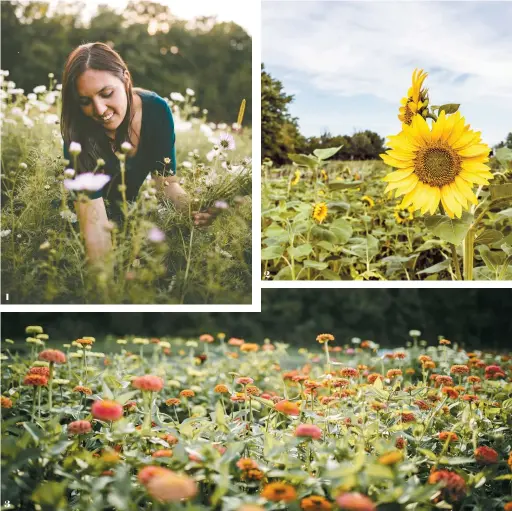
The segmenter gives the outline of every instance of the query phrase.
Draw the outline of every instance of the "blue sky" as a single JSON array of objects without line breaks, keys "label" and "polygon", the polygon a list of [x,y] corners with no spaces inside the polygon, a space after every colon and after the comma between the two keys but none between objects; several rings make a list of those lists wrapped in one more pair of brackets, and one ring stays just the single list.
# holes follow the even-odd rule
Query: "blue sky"
[{"label": "blue sky", "polygon": [[478,1],[329,1],[263,0],[262,5],[262,59],[268,72],[283,83],[286,92],[296,97],[288,110],[298,119],[302,133],[307,136],[319,135],[326,130],[334,134],[350,134],[361,129],[369,129],[385,136],[397,133],[401,127],[397,117],[399,103],[410,85],[412,72],[416,66],[430,73],[425,83],[429,90],[431,104],[461,103],[461,111],[473,128],[481,132],[485,142],[493,145],[506,138],[507,133],[512,131],[512,32],[509,27],[512,16],[512,2]]}]

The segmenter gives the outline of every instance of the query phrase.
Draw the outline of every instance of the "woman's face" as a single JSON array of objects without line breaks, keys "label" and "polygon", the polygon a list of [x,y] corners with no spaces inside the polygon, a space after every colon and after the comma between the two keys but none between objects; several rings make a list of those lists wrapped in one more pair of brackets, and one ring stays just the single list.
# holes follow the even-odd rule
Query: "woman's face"
[{"label": "woman's face", "polygon": [[103,71],[88,69],[77,79],[76,85],[79,98],[79,103],[84,114],[93,119],[107,131],[115,131],[122,122],[125,116],[127,108],[127,97],[124,83],[114,75],[107,71]]}]

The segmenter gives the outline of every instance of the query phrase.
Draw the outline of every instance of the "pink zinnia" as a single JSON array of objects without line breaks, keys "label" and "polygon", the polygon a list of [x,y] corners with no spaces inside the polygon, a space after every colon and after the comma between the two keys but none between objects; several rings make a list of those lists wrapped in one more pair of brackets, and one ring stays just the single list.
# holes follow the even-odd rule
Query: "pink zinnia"
[{"label": "pink zinnia", "polygon": [[295,433],[295,437],[307,437],[315,439],[320,439],[322,435],[322,430],[318,426],[311,424],[301,424],[296,427]]},{"label": "pink zinnia", "polygon": [[61,364],[66,362],[66,355],[62,351],[54,349],[46,349],[39,354],[39,360],[56,363],[60,363]]},{"label": "pink zinnia", "polygon": [[243,385],[251,384],[255,381],[250,377],[239,377],[238,379],[237,377],[236,383]]},{"label": "pink zinnia", "polygon": [[83,434],[87,433],[91,431],[92,427],[90,422],[86,420],[76,420],[78,421],[71,422],[68,426],[68,433],[76,435]]},{"label": "pink zinnia", "polygon": [[164,384],[163,380],[159,377],[154,375],[146,375],[137,377],[132,380],[132,384],[134,387],[144,391],[158,392],[162,389]]},{"label": "pink zinnia", "polygon": [[108,421],[116,421],[120,419],[123,415],[123,409],[122,405],[114,401],[108,400],[101,401],[95,401],[91,408],[91,412],[94,418],[101,420]]},{"label": "pink zinnia", "polygon": [[349,493],[345,493],[339,496],[336,500],[336,502],[341,509],[348,511],[375,511],[376,507],[373,501],[366,496],[356,492]]}]

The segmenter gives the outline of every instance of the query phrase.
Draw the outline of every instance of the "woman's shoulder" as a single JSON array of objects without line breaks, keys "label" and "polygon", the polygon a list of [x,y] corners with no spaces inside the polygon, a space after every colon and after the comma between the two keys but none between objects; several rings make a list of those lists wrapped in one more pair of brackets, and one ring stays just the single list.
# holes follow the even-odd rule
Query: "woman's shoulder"
[{"label": "woman's shoulder", "polygon": [[144,103],[150,105],[154,106],[158,108],[164,108],[169,107],[169,102],[167,99],[163,98],[155,92],[140,88],[135,88],[134,91],[140,96]]}]

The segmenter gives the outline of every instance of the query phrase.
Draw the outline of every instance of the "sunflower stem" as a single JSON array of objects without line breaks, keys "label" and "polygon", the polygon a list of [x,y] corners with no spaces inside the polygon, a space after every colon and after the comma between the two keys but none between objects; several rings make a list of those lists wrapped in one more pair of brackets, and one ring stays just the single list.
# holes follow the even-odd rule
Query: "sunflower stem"
[{"label": "sunflower stem", "polygon": [[462,277],[460,269],[460,265],[458,257],[457,250],[455,245],[450,243],[450,247],[451,249],[453,262],[455,269],[456,274],[457,276],[457,280],[462,281]]},{"label": "sunflower stem", "polygon": [[463,244],[464,252],[463,266],[464,276],[464,280],[469,281],[473,280],[473,268],[474,246],[474,236],[473,225],[468,231],[464,240],[464,246]]}]

